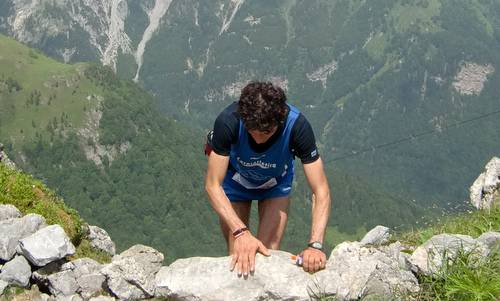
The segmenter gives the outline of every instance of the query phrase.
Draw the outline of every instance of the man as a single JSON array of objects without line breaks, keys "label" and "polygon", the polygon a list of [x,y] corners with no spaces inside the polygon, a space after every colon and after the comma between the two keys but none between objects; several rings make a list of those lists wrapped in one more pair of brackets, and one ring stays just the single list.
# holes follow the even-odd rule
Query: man
[{"label": "man", "polygon": [[[294,171],[294,156],[301,158],[306,177],[313,193],[312,202],[312,223],[310,240],[303,245],[307,246],[302,253],[304,271],[313,273],[325,267],[326,256],[322,249],[325,231],[328,220],[331,202],[328,184],[319,155],[316,148],[314,134],[309,123],[297,108],[286,103],[286,96],[282,89],[268,82],[251,82],[242,91],[239,102],[231,104],[217,117],[207,153],[209,156],[205,187],[212,206],[219,216],[223,234],[227,242],[229,252],[232,256],[231,269],[237,268],[238,275],[246,276],[254,271],[256,251],[269,257],[269,249],[278,249],[286,226],[289,201]],[[258,200],[259,224],[256,237],[248,230],[251,205],[252,200]]]}]

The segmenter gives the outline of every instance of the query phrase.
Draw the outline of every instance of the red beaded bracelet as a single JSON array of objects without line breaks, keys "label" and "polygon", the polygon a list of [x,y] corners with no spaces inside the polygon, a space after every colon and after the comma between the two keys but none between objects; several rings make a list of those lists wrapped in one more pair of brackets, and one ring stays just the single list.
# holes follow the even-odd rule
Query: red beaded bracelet
[{"label": "red beaded bracelet", "polygon": [[242,228],[235,230],[232,234],[235,239],[239,237],[245,233],[245,231],[248,231],[248,229],[249,228],[245,227],[243,228]]}]

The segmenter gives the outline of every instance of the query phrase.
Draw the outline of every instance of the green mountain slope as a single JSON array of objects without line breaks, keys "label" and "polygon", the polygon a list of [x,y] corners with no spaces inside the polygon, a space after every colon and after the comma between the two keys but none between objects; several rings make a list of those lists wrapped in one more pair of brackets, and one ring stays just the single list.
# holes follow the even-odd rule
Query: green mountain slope
[{"label": "green mountain slope", "polygon": [[[109,69],[87,64],[69,65],[58,63],[4,36],[0,36],[0,55],[2,62],[0,69],[0,103],[2,115],[0,126],[0,141],[7,145],[7,150],[17,164],[57,190],[71,207],[76,208],[87,221],[107,229],[120,250],[138,242],[150,245],[164,252],[169,260],[180,257],[200,255],[222,255],[225,251],[225,245],[219,231],[218,218],[210,207],[203,190],[206,161],[201,150],[205,133],[187,128],[184,124],[165,117],[158,110],[155,100],[135,84],[118,79]],[[342,237],[356,237],[376,224],[409,226],[423,211],[411,203],[395,197],[336,168],[327,170],[332,188],[333,206],[327,242],[331,246]],[[298,172],[290,213],[290,218],[283,248],[295,252],[301,250],[308,239],[310,223],[310,193],[302,173]]]},{"label": "green mountain slope", "polygon": [[179,123],[159,115],[151,96],[132,83],[118,80],[111,71],[97,66],[83,65],[63,65],[47,58],[20,44],[2,36],[0,42],[0,55],[3,61],[0,73],[2,79],[0,92],[2,111],[0,137],[17,163],[58,190],[72,207],[77,208],[88,221],[108,229],[120,249],[135,243],[150,244],[162,250],[168,250],[169,259],[200,252],[214,254],[224,249],[217,232],[212,230],[218,227],[217,220],[205,198],[202,186],[205,161],[201,152],[202,134],[187,129]]},{"label": "green mountain slope", "polygon": [[[70,61],[101,61],[115,68],[120,76],[136,80],[159,97],[164,112],[177,119],[188,120],[203,128],[210,128],[217,113],[230,102],[236,99],[242,86],[250,79],[271,80],[287,88],[289,100],[300,108],[312,122],[322,146],[322,154],[329,159],[405,138],[424,131],[437,130],[438,134],[379,151],[368,152],[337,163],[348,173],[359,175],[376,187],[395,192],[404,199],[416,199],[418,203],[428,205],[437,200],[440,206],[466,198],[468,186],[479,170],[500,146],[498,131],[494,119],[484,119],[454,131],[441,131],[449,125],[499,110],[499,92],[500,4],[497,0],[374,0],[248,1],[216,0],[212,1],[188,0],[163,1],[168,7],[155,6],[150,0],[120,1],[120,9],[112,9],[113,2],[58,1],[42,0],[39,6],[7,0],[0,7],[0,30],[57,58]],[[467,90],[464,86],[477,82],[482,89]],[[476,68],[476,73],[468,71],[467,66]],[[148,16],[158,17],[154,23]]]}]

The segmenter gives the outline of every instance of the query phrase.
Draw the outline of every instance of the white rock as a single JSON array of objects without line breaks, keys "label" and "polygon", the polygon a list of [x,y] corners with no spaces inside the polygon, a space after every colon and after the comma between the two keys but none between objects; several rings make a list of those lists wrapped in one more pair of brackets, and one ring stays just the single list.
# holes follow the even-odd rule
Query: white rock
[{"label": "white rock", "polygon": [[31,267],[26,259],[22,256],[16,256],[15,258],[5,264],[2,268],[0,275],[0,279],[10,284],[15,285],[22,287],[27,287],[29,284],[29,280],[31,276]]},{"label": "white rock", "polygon": [[489,209],[493,206],[493,202],[495,198],[499,193],[500,183],[500,159],[494,156],[488,163],[485,167],[485,172],[481,173],[470,188],[470,199],[472,203],[476,208],[481,209]]},{"label": "white rock", "polygon": [[8,261],[8,260],[12,259],[16,252],[16,248],[20,240],[34,233],[40,229],[46,226],[45,219],[41,216],[37,214],[29,214],[20,218],[16,218],[0,221],[0,260]]},{"label": "white rock", "polygon": [[[103,290],[103,287],[106,280],[104,276],[100,272],[103,266],[96,261],[88,258],[82,258],[63,264],[61,268],[62,272],[68,272],[67,276],[71,277],[75,281],[76,287],[76,292],[80,294],[82,298],[87,299],[99,292]],[[50,283],[57,278],[57,273],[49,276]]]},{"label": "white rock", "polygon": [[3,205],[0,204],[0,221],[9,219],[14,218],[20,218],[21,216],[21,212],[14,206],[9,204]]},{"label": "white rock", "polygon": [[156,297],[165,297],[177,300],[243,300],[247,301],[254,300],[310,300],[307,289],[308,282],[312,280],[312,276],[306,273],[291,260],[292,254],[280,251],[271,251],[272,256],[266,257],[257,253],[255,273],[246,278],[237,276],[236,271],[229,272],[230,257],[211,258],[207,257],[196,257],[178,260],[167,267],[162,267],[156,277]]},{"label": "white rock", "polygon": [[9,284],[6,282],[0,279],[0,296],[1,296],[6,288]]},{"label": "white rock", "polygon": [[468,253],[472,252],[475,256],[484,257],[488,255],[489,251],[488,247],[481,242],[475,240],[471,237],[466,235],[450,234],[440,234],[434,236],[416,249],[410,257],[410,262],[413,266],[413,271],[426,275],[430,275],[438,273],[446,262],[452,262],[461,252]]},{"label": "white rock", "polygon": [[115,301],[116,299],[112,297],[106,296],[101,296],[103,295],[95,297],[94,298],[90,298],[89,301]]},{"label": "white rock", "polygon": [[59,267],[55,263],[55,266],[51,268],[47,266],[37,271],[33,275],[33,277],[36,281],[49,289],[52,295],[57,296],[70,296],[78,294],[84,299],[87,300],[92,296],[102,291],[105,281],[105,277],[99,273],[102,265],[94,260],[87,258],[81,258],[64,264]]},{"label": "white rock", "polygon": [[55,298],[56,301],[83,301],[83,299],[77,294],[69,296],[60,295]]},{"label": "white rock", "polygon": [[135,245],[130,248],[119,255],[114,256],[111,263],[105,266],[101,269],[101,273],[106,276],[108,287],[119,299],[123,300],[142,299],[154,296],[155,288],[154,281],[156,273],[160,270],[164,258],[163,254],[150,247],[141,245]]},{"label": "white rock", "polygon": [[380,245],[389,241],[390,237],[390,229],[384,226],[378,225],[367,233],[363,238],[361,241],[361,245],[363,246],[368,245]]},{"label": "white rock", "polygon": [[49,288],[52,294],[57,297],[62,296],[71,296],[76,294],[78,289],[77,281],[73,276],[72,272],[68,270],[62,271],[48,276],[49,283]]},{"label": "white rock", "polygon": [[477,238],[477,241],[483,243],[491,250],[496,247],[500,247],[499,245],[500,243],[500,232],[494,232],[490,231],[492,232],[486,232]]},{"label": "white rock", "polygon": [[358,242],[344,242],[337,246],[332,252],[327,264],[327,269],[316,274],[317,281],[316,284],[318,290],[326,295],[334,295],[340,300],[356,300],[368,297],[375,297],[381,300],[392,300],[410,292],[416,292],[419,290],[418,281],[411,272],[401,268],[399,260],[380,251],[372,247],[364,247]]},{"label": "white rock", "polygon": [[63,258],[66,256],[74,254],[76,250],[75,248],[61,226],[57,225],[52,225],[44,228],[27,237],[20,240],[19,245],[22,254],[33,264],[37,266],[43,266],[49,263]]},{"label": "white rock", "polygon": [[115,255],[115,245],[108,234],[105,230],[96,226],[89,225],[89,233],[87,237],[90,241],[92,246],[98,249],[106,252],[111,255]]}]

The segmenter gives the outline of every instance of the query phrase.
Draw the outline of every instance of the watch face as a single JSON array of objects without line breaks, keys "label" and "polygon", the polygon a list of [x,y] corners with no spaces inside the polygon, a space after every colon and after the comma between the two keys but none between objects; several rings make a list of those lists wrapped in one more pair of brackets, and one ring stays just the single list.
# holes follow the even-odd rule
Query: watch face
[{"label": "watch face", "polygon": [[313,242],[309,244],[310,247],[321,250],[322,248],[322,244],[319,242]]}]

